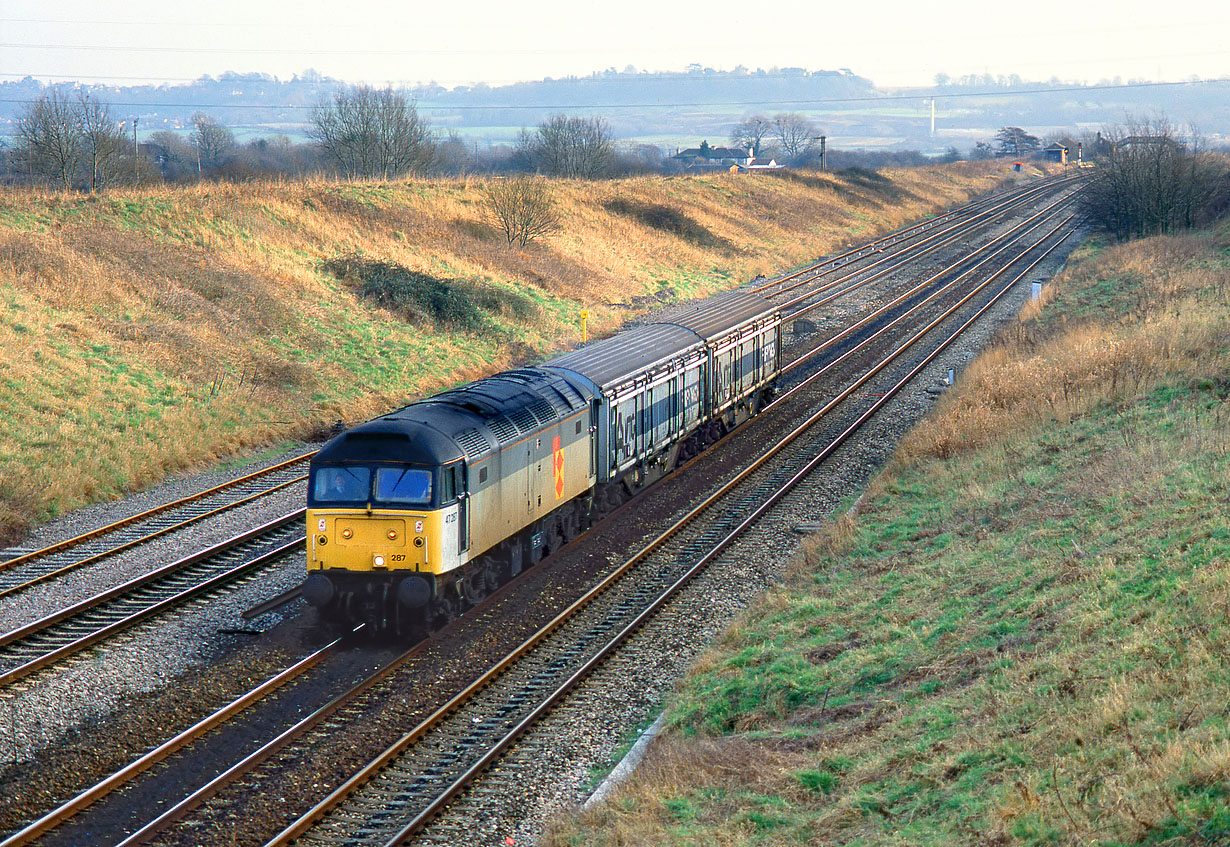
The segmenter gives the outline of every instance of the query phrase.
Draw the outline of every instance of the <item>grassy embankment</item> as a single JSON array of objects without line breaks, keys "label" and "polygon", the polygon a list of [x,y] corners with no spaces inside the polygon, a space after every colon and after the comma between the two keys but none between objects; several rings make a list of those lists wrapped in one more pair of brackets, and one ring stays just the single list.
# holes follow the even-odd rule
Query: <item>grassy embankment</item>
[{"label": "grassy embankment", "polygon": [[[1006,176],[1000,162],[840,176],[649,178],[552,185],[564,229],[525,250],[513,249],[486,221],[481,181],[350,184],[322,183],[117,190],[102,196],[8,193],[0,198],[0,335],[0,541],[68,509],[142,487],[174,472],[252,448],[307,436],[339,419],[357,421],[428,393],[519,361],[534,360],[579,339],[579,310],[589,309],[591,333],[606,334],[650,304],[710,293],[834,250],[847,241],[890,229],[994,187]],[[470,312],[457,330],[429,317],[414,322],[361,297],[361,282],[329,271],[352,254],[425,274],[448,308]]]},{"label": "grassy embankment", "polygon": [[669,706],[674,729],[661,739],[635,779],[599,810],[559,823],[545,843],[552,845],[749,844],[942,845],[1230,845],[1230,327],[1230,224],[1212,233],[1152,239],[1106,249],[1086,248],[999,344],[977,360],[930,417],[909,435],[856,510],[813,539],[783,586],[769,592],[700,660]]}]

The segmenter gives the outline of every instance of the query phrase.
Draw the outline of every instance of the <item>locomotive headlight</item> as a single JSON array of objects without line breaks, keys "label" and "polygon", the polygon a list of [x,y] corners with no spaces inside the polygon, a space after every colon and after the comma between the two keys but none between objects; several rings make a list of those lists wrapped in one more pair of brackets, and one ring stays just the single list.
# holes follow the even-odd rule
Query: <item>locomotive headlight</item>
[{"label": "locomotive headlight", "polygon": [[353,535],[353,530],[350,528],[344,528],[341,532],[341,536],[345,539],[350,539]]},{"label": "locomotive headlight", "polygon": [[386,566],[385,557],[378,554],[373,556],[373,566],[375,567],[382,568]]},{"label": "locomotive headlight", "polygon": [[396,529],[391,529],[387,531],[387,536],[389,540],[394,540],[398,537]]}]

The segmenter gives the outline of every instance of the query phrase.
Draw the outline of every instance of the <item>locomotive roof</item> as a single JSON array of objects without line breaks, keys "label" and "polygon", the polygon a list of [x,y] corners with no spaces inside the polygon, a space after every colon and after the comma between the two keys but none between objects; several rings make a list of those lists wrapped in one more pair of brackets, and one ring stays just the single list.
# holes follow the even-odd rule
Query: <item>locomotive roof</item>
[{"label": "locomotive roof", "polygon": [[701,344],[701,338],[693,331],[676,325],[655,323],[633,329],[593,343],[575,351],[545,362],[544,367],[567,369],[590,379],[602,390],[624,381],[628,377]]},{"label": "locomotive roof", "polygon": [[677,325],[691,330],[708,342],[731,330],[772,313],[775,307],[760,296],[742,291],[730,291],[670,311],[658,317],[655,323]]},{"label": "locomotive roof", "polygon": [[342,433],[325,444],[313,459],[311,463],[370,462],[394,462],[425,465],[444,464],[461,458],[462,452],[456,441],[434,424],[429,415],[425,420],[405,414],[411,406],[359,425]]},{"label": "locomotive roof", "polygon": [[538,368],[525,368],[497,374],[419,401],[348,430],[325,445],[315,459],[324,462],[357,461],[394,461],[418,464],[443,464],[464,457],[475,459],[507,443],[512,443],[589,405],[589,392],[560,373]]}]

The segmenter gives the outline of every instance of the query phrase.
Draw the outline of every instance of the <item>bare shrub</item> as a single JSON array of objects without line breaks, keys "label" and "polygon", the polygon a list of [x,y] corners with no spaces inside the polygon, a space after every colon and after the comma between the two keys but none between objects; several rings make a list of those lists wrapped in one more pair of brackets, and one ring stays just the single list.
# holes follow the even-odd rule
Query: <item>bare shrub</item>
[{"label": "bare shrub", "polygon": [[1090,222],[1119,239],[1168,233],[1203,224],[1225,212],[1230,203],[1230,165],[1224,157],[1205,153],[1194,130],[1185,139],[1163,116],[1150,119],[1133,119],[1123,126],[1105,131],[1107,147],[1089,184],[1082,193],[1082,211]]},{"label": "bare shrub", "polygon": [[491,219],[504,234],[508,244],[519,243],[523,248],[531,241],[559,230],[561,225],[552,200],[550,189],[545,180],[538,178],[520,178],[509,180],[497,180],[487,188],[486,206]]}]

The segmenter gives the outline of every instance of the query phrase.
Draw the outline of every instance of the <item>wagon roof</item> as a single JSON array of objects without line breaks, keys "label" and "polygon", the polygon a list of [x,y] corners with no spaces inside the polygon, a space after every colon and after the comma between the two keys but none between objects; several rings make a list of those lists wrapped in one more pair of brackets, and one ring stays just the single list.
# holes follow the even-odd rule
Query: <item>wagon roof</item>
[{"label": "wagon roof", "polygon": [[603,389],[610,387],[661,362],[666,361],[694,347],[700,347],[701,339],[695,332],[677,325],[655,323],[627,331],[593,343],[578,350],[545,362],[542,366],[566,369],[584,376]]},{"label": "wagon roof", "polygon": [[658,317],[655,322],[659,324],[672,324],[691,330],[707,341],[723,335],[729,331],[772,313],[775,307],[758,295],[740,291],[732,291],[672,310]]}]

